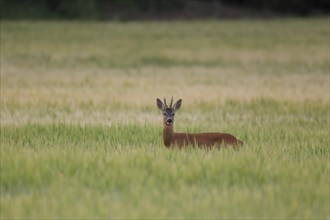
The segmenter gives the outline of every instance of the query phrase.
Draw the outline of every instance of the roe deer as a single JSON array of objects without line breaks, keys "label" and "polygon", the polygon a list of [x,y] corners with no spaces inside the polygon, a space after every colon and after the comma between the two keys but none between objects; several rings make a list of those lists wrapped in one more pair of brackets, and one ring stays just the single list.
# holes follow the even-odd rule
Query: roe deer
[{"label": "roe deer", "polygon": [[169,106],[167,105],[165,97],[164,99],[164,103],[159,99],[156,100],[158,108],[161,110],[164,116],[163,119],[164,128],[163,129],[163,141],[165,146],[168,147],[175,145],[179,147],[183,147],[189,145],[201,147],[210,147],[215,146],[220,147],[221,144],[228,145],[232,145],[234,146],[243,144],[243,142],[238,139],[231,134],[223,133],[213,133],[215,132],[209,133],[175,133],[173,127],[175,112],[181,107],[182,99],[179,99],[172,107],[173,100],[173,96]]}]

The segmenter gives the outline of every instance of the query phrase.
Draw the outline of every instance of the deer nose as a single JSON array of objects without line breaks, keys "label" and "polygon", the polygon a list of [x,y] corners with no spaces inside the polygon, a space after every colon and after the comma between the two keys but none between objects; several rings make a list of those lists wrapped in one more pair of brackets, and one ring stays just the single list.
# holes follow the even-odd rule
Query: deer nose
[{"label": "deer nose", "polygon": [[174,121],[170,118],[168,119],[167,119],[166,123],[168,124],[172,124],[173,122]]}]

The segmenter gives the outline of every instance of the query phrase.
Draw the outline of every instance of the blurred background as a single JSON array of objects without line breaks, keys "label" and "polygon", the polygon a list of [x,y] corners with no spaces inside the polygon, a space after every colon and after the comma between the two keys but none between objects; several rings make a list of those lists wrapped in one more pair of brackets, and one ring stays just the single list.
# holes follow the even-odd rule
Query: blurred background
[{"label": "blurred background", "polygon": [[326,0],[188,0],[94,0],[0,0],[1,19],[81,19],[104,20],[144,20],[155,19],[159,20],[180,19],[215,18],[268,18],[280,16],[305,16],[328,15],[330,11],[330,1]]}]

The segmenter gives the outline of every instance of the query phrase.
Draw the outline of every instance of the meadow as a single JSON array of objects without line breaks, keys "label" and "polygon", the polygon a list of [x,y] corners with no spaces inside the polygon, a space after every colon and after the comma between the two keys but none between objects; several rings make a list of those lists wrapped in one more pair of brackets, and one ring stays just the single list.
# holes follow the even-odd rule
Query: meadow
[{"label": "meadow", "polygon": [[[45,218],[142,218],[262,218],[329,219],[329,171],[329,91],[329,18],[294,19],[295,18],[269,20],[136,22],[1,21],[1,151],[0,184],[1,196],[0,219]],[[177,112],[174,126],[176,131],[193,132],[214,131],[232,133],[246,143],[239,149],[225,148],[208,150],[189,147],[185,149],[166,149],[162,142],[162,116],[156,106],[156,98],[183,98],[182,108]]]}]

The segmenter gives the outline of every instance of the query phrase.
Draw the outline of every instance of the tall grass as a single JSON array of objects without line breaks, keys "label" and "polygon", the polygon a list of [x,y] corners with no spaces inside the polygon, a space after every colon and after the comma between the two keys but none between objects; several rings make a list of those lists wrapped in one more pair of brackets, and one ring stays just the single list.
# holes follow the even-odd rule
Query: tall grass
[{"label": "tall grass", "polygon": [[[0,215],[2,219],[19,218],[301,218],[329,218],[329,62],[328,19],[291,19],[258,21],[140,22],[118,23],[42,22],[1,22],[1,147],[0,188],[1,192]],[[155,99],[172,96],[183,99],[183,104],[175,119],[175,130],[186,132],[218,131],[232,133],[246,143],[239,150],[229,148],[205,150],[189,147],[185,149],[166,149],[162,142],[162,117],[156,106]]]},{"label": "tall grass", "polygon": [[[2,154],[1,169],[2,217],[119,217],[127,218],[174,217],[257,217],[296,218],[326,217],[328,208],[328,150],[325,132],[301,133],[296,131],[286,132],[283,128],[261,132],[256,129],[251,129],[244,147],[240,150],[226,149],[206,151],[201,149],[169,150],[163,147],[159,136],[160,128],[137,125],[128,125],[123,127],[83,126],[59,124],[55,125],[31,125],[6,127],[1,130]],[[291,130],[304,128],[300,126]]]}]

